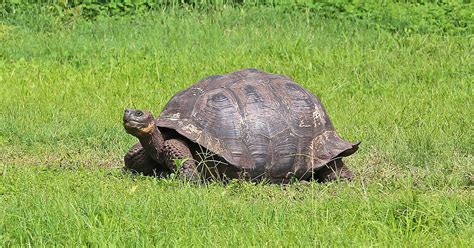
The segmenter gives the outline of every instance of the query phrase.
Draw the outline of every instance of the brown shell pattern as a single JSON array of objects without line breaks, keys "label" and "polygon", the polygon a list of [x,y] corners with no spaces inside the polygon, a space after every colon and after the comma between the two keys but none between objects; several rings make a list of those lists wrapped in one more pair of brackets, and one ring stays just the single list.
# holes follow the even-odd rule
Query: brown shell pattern
[{"label": "brown shell pattern", "polygon": [[249,173],[251,177],[265,176],[275,178],[287,178],[289,173],[301,179],[309,170],[316,169],[338,156],[348,156],[357,150],[357,145],[341,139],[337,134],[319,98],[309,92],[285,76],[267,73],[254,69],[245,69],[232,73],[208,77],[175,95],[167,104],[157,120],[157,126],[174,129],[182,135],[224,158],[227,162]]}]

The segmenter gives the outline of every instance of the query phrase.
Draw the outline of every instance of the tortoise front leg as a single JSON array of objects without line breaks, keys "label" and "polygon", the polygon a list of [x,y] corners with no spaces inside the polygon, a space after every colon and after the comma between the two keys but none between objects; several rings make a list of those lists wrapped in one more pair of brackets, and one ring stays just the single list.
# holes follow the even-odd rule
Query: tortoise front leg
[{"label": "tortoise front leg", "polygon": [[[183,178],[187,180],[193,181],[197,181],[200,179],[200,175],[197,169],[196,162],[193,158],[192,154],[189,148],[185,142],[181,140],[175,139],[171,139],[164,142],[164,150],[163,148],[165,162],[168,167],[169,168],[174,171],[178,170],[178,174]],[[177,168],[178,165],[181,168]]]},{"label": "tortoise front leg", "polygon": [[136,173],[140,173],[144,175],[149,176],[166,177],[170,173],[164,167],[156,162],[149,156],[148,156],[140,143],[134,144],[124,157],[125,166],[123,170],[130,171]]}]

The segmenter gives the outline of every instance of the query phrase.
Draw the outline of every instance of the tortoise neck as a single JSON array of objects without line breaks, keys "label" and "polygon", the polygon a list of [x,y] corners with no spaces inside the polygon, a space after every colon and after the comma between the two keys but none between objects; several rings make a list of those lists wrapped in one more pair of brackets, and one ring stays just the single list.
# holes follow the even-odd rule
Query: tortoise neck
[{"label": "tortoise neck", "polygon": [[140,137],[139,140],[141,144],[149,156],[154,160],[159,163],[161,163],[163,155],[162,154],[164,143],[164,139],[161,133],[157,127],[155,126],[152,131],[147,134]]}]

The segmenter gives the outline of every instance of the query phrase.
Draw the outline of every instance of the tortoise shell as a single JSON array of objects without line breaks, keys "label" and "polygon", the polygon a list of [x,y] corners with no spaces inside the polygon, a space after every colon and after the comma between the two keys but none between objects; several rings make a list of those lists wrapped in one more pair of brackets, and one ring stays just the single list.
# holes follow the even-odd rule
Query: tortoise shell
[{"label": "tortoise shell", "polygon": [[286,178],[290,175],[303,179],[308,172],[316,170],[337,157],[349,156],[357,150],[358,145],[341,139],[335,129],[318,97],[309,92],[286,76],[268,73],[254,69],[245,69],[231,73],[207,77],[172,97],[156,121],[157,126],[176,130],[180,134],[223,158],[230,164],[247,173],[249,177]]}]

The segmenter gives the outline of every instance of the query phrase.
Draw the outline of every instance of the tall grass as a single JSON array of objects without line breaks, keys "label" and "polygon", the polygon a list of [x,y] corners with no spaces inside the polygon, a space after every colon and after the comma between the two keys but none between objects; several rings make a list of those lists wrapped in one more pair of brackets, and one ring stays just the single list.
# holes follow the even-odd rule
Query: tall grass
[{"label": "tall grass", "polygon": [[[469,1],[437,1],[433,2],[415,1],[362,1],[340,0],[254,0],[139,0],[132,1],[126,0],[102,0],[98,1],[68,0],[38,0],[34,2],[28,1],[5,0],[0,3],[0,17],[5,17],[15,22],[28,23],[34,25],[41,21],[49,28],[55,27],[56,22],[70,23],[79,18],[85,18],[91,20],[106,16],[125,16],[142,15],[154,11],[174,11],[179,10],[208,12],[220,12],[227,8],[235,8],[244,9],[266,7],[270,7],[278,14],[282,13],[305,16],[307,18],[329,19],[347,21],[395,32],[402,33],[436,33],[459,34],[472,34],[474,30],[474,19],[471,15],[474,11],[474,4]],[[49,17],[38,20],[38,14],[44,17],[45,13]]]},{"label": "tall grass", "polygon": [[[27,19],[4,18],[0,25],[0,208],[0,244],[48,246],[52,244],[82,245],[259,246],[365,246],[452,245],[469,247],[473,242],[473,159],[472,36],[417,32],[395,32],[348,20],[328,19],[261,6],[257,7],[226,7],[219,11],[203,12],[185,8],[163,9],[142,16],[102,17],[92,21],[80,17],[71,22],[56,21],[54,16],[32,15]],[[146,108],[158,114],[171,95],[208,75],[229,72],[246,66],[288,75],[321,98],[340,134],[347,139],[363,141],[360,151],[346,160],[357,176],[356,182],[323,185],[298,183],[287,187],[236,183],[224,186],[217,183],[205,186],[188,185],[177,181],[135,177],[120,172],[123,154],[136,141],[122,130],[121,115],[124,107]]]}]

